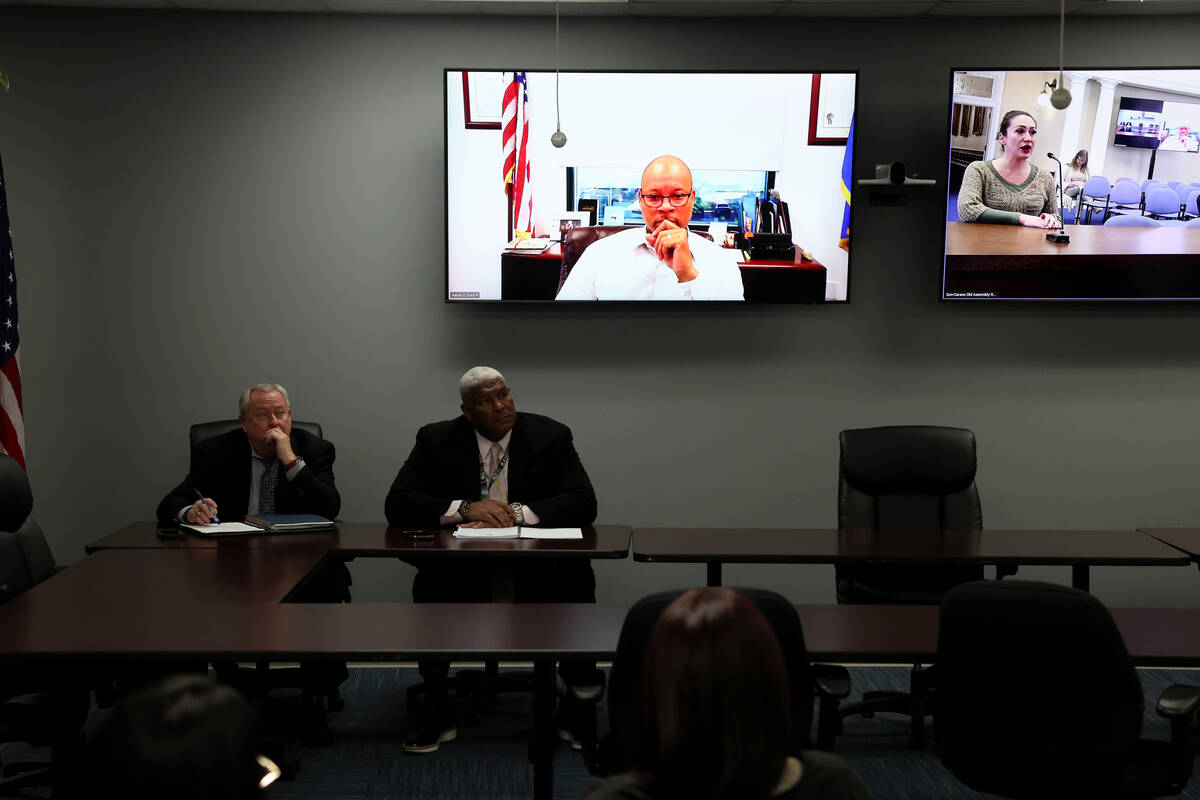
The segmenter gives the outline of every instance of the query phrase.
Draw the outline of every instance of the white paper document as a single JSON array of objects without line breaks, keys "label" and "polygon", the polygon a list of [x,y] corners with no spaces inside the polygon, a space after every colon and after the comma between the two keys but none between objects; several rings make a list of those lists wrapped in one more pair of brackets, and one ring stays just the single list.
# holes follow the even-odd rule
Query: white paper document
[{"label": "white paper document", "polygon": [[264,529],[241,522],[223,522],[215,524],[183,524],[182,527],[206,536],[246,533],[262,533]]},{"label": "white paper document", "polygon": [[453,534],[456,538],[474,538],[485,539],[508,538],[518,538],[521,530],[517,527],[489,528],[468,528],[458,527]]},{"label": "white paper document", "polygon": [[520,538],[535,539],[568,539],[581,540],[583,536],[581,528],[537,528],[523,527],[520,531]]},{"label": "white paper document", "polygon": [[583,539],[582,528],[542,528],[520,527],[490,528],[468,528],[458,527],[453,535],[458,538],[474,538],[485,539],[508,538],[543,539],[578,540]]}]

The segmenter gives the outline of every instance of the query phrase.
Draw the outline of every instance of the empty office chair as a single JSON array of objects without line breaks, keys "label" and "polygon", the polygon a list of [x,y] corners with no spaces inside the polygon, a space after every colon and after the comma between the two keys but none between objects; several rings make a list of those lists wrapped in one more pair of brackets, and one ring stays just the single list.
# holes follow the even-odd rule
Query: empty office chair
[{"label": "empty office chair", "polygon": [[[633,605],[625,616],[609,678],[609,707],[610,732],[599,744],[598,752],[591,758],[585,753],[589,768],[595,775],[611,774],[629,769],[635,761],[642,669],[650,633],[662,612],[686,590],[674,590],[650,594]],[[780,644],[789,678],[794,754],[807,746],[812,721],[814,692],[821,698],[817,747],[832,749],[835,721],[833,715],[838,700],[849,693],[850,677],[843,666],[810,664],[800,621],[794,606],[782,596],[767,590],[738,588],[739,592],[750,598],[770,623]]]},{"label": "empty office chair", "polygon": [[1175,180],[1171,180],[1166,182],[1167,187],[1172,189],[1176,189],[1180,186],[1183,185],[1181,181]]},{"label": "empty office chair", "polygon": [[1190,228],[1195,227],[1200,227],[1200,217],[1189,220],[1182,226]]},{"label": "empty office chair", "polygon": [[1181,216],[1182,207],[1177,194],[1166,187],[1160,186],[1149,190],[1146,195],[1144,214],[1157,219],[1177,219]]},{"label": "empty office chair", "polygon": [[[882,531],[902,529],[949,530],[978,530],[982,528],[981,505],[975,483],[976,449],[974,433],[967,429],[930,426],[893,426],[841,431],[838,503],[838,529],[868,529]],[[935,604],[954,586],[983,578],[982,565],[843,565],[835,566],[838,603]],[[911,744],[921,747],[927,692],[923,671],[918,663],[911,672],[911,693],[867,692],[862,701],[839,709],[839,719],[858,714],[869,715],[880,711],[912,715]],[[1015,568],[997,569],[997,577],[1015,572]]]},{"label": "empty office chair", "polygon": [[1133,215],[1122,214],[1112,216],[1103,223],[1107,227],[1111,226],[1116,227],[1120,226],[1129,227],[1162,227],[1162,223],[1155,219],[1148,217]]},{"label": "empty office chair", "polygon": [[[64,673],[45,667],[31,668],[9,667],[0,672],[0,742],[26,741],[35,746],[51,746],[51,765],[36,763],[13,763],[4,765],[0,794],[7,794],[33,786],[53,783],[57,791],[64,788],[82,751],[82,730],[88,708],[87,677],[77,664]],[[32,514],[32,494],[26,474],[14,458],[0,453],[0,602],[7,602],[59,571],[43,534]]]},{"label": "empty office chair", "polygon": [[[967,429],[930,426],[892,426],[841,431],[838,502],[838,529],[896,530],[901,529],[950,530],[978,530],[982,528],[981,505],[975,483],[976,449],[974,434]],[[947,590],[958,584],[983,578],[982,566],[837,565],[837,601],[845,603],[937,604]]]},{"label": "empty office chair", "polygon": [[1087,180],[1080,192],[1076,220],[1076,225],[1086,212],[1087,219],[1085,224],[1091,224],[1093,214],[1098,210],[1101,212],[1101,223],[1107,217],[1109,202],[1112,187],[1107,178],[1100,175],[1094,175]]},{"label": "empty office chair", "polygon": [[970,583],[948,592],[941,605],[935,670],[939,702],[935,711],[937,750],[945,766],[973,790],[1017,798],[1149,797],[1180,792],[1190,777],[1194,757],[1189,736],[1189,721],[1200,702],[1200,688],[1170,686],[1158,701],[1158,714],[1171,719],[1171,742],[1142,740],[1143,690],[1121,636],[1107,609],[1090,594],[1068,587],[1038,582],[1010,581]]},{"label": "empty office chair", "polygon": [[1139,214],[1141,210],[1142,193],[1137,184],[1127,180],[1118,180],[1112,189],[1109,199],[1109,213],[1114,214]]}]

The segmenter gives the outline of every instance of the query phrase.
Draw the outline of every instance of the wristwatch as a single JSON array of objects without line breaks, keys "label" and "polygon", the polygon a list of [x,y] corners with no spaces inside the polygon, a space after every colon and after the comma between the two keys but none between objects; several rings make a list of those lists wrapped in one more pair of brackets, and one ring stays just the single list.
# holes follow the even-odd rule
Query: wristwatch
[{"label": "wristwatch", "polygon": [[468,520],[468,512],[472,502],[469,498],[461,502],[459,506],[458,511],[464,522]]},{"label": "wristwatch", "polygon": [[523,505],[518,502],[510,503],[510,507],[513,511],[515,515],[517,525],[523,525],[524,523]]}]

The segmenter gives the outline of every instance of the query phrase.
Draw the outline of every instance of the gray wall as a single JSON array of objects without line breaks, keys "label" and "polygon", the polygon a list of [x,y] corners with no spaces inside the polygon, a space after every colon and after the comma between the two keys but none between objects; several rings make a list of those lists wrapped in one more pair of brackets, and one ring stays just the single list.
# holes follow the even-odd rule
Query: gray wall
[{"label": "gray wall", "polygon": [[[456,378],[473,363],[490,363],[505,371],[520,406],[570,423],[600,499],[600,522],[645,524],[831,527],[835,522],[837,431],[849,427],[902,423],[952,424],[975,429],[980,453],[979,483],[989,528],[1108,528],[1197,524],[1198,307],[963,306],[938,304],[944,188],[912,191],[904,207],[873,205],[856,191],[850,304],[826,307],[587,309],[444,306],[442,68],[500,67],[519,51],[523,65],[553,67],[553,19],[281,16],[24,10],[0,10],[0,58],[15,87],[0,99],[0,149],[7,174],[20,292],[29,466],[39,517],[61,562],[81,558],[84,543],[131,520],[150,518],[157,500],[186,472],[185,431],[192,421],[232,415],[239,387],[264,378],[288,385],[298,417],[320,419],[339,450],[337,473],[348,521],[382,521],[383,496],[420,423],[456,414]],[[943,176],[950,66],[1042,67],[1055,59],[1056,32],[1050,19],[922,20],[668,21],[677,38],[662,39],[663,20],[564,18],[564,68],[860,69],[857,175],[899,158],[926,175]],[[1069,19],[1067,58],[1094,66],[1164,66],[1193,62],[1200,26],[1195,18]],[[1094,569],[1093,588],[1109,604],[1190,605],[1200,602],[1200,578],[1193,569]],[[703,582],[703,567],[625,563],[598,564],[600,602],[623,603],[662,585]],[[780,587],[798,601],[833,602],[831,567],[727,567],[727,581]],[[406,598],[412,571],[396,561],[355,564],[359,599]],[[1067,569],[1025,569],[1022,574],[1067,582]],[[688,109],[664,109],[664,116],[686,126]]]}]

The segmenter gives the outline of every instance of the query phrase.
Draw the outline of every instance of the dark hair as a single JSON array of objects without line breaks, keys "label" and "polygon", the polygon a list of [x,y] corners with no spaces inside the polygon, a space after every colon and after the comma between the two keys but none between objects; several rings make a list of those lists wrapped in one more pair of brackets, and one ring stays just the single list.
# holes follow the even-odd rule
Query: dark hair
[{"label": "dark hair", "polygon": [[127,694],[106,716],[88,749],[90,776],[96,795],[135,799],[210,800],[217,797],[235,800],[264,797],[258,785],[265,772],[257,760],[256,716],[246,700],[234,689],[202,675],[176,675]]},{"label": "dark hair", "polygon": [[713,587],[688,591],[673,602],[659,618],[649,637],[642,678],[641,733],[638,742],[638,769],[652,781],[656,798],[735,798],[749,800],[768,797],[780,780],[790,746],[790,701],[783,655],[770,625],[751,600],[729,588]]},{"label": "dark hair", "polygon": [[1088,151],[1081,149],[1075,155],[1068,163],[1071,166],[1078,168],[1086,168],[1088,161]]},{"label": "dark hair", "polygon": [[[1012,119],[1017,116],[1024,115],[1034,119],[1036,125],[1036,119],[1031,113],[1021,110],[1014,109],[1005,113],[1002,118],[998,130],[997,139],[1002,139],[1006,134]],[[1000,149],[1004,149],[1002,144]]]}]

